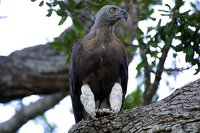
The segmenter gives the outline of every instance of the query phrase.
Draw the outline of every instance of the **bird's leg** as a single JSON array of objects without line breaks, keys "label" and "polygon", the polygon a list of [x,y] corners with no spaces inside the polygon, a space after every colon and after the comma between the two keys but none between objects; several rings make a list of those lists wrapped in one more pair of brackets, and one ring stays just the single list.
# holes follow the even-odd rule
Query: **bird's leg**
[{"label": "bird's leg", "polygon": [[114,112],[116,112],[120,111],[122,104],[122,96],[123,96],[122,92],[122,88],[120,84],[116,82],[112,88],[109,99],[110,104],[111,108]]},{"label": "bird's leg", "polygon": [[[112,114],[113,112],[110,108],[109,102],[108,99],[105,99],[101,101],[99,99],[98,101],[99,105],[98,103],[99,106],[97,110],[96,111],[96,117],[108,116]],[[97,101],[96,104],[97,106]]]},{"label": "bird's leg", "polygon": [[95,110],[95,102],[94,95],[91,90],[88,84],[84,84],[81,88],[81,93],[82,93],[80,97],[81,102],[83,105],[86,112],[93,118],[95,118],[96,115]]},{"label": "bird's leg", "polygon": [[113,112],[113,111],[109,109],[105,108],[101,109],[97,109],[96,112],[96,116],[97,118],[100,117],[105,116],[109,116],[114,113]]}]

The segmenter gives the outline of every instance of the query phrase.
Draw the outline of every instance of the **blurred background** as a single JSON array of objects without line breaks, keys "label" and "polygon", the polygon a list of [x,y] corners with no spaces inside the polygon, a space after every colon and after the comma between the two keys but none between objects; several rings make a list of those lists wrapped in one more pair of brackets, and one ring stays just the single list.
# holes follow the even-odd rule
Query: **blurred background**
[{"label": "blurred background", "polygon": [[129,13],[129,18],[127,22],[119,22],[115,32],[124,42],[129,61],[129,73],[128,90],[124,105],[124,109],[129,109],[138,106],[147,105],[162,99],[171,94],[175,89],[199,78],[200,64],[200,1],[196,0],[154,0],[150,1],[142,0],[110,0],[106,1],[100,0],[93,1],[89,0],[67,0],[63,1],[53,0],[17,0],[0,0],[0,88],[1,92],[0,97],[0,132],[13,132],[24,133],[28,132],[47,133],[60,133],[67,132],[75,122],[74,120],[70,96],[69,98],[68,75],[69,53],[70,49],[74,42],[89,31],[94,21],[96,12],[103,6],[109,4],[118,5]]}]

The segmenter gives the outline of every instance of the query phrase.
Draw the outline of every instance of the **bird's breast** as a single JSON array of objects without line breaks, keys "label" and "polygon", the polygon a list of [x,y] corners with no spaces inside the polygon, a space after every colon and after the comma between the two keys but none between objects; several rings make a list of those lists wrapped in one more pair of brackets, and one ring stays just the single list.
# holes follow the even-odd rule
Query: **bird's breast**
[{"label": "bird's breast", "polygon": [[91,46],[88,47],[87,51],[82,51],[84,54],[78,58],[85,61],[82,65],[80,62],[80,70],[82,74],[81,73],[82,78],[81,79],[83,84],[88,84],[91,88],[95,96],[95,99],[98,99],[102,97],[109,97],[110,92],[115,82],[119,80],[120,74],[120,68],[121,64],[119,56],[117,56],[120,52],[116,48],[114,44],[104,43],[100,43],[95,45]]}]

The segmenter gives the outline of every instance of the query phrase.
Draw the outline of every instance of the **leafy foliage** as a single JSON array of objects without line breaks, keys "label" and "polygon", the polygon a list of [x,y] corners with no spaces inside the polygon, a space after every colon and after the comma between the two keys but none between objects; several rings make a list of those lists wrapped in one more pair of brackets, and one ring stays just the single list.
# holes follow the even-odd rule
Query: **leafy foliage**
[{"label": "leafy foliage", "polygon": [[[191,64],[190,68],[197,65],[196,74],[200,72],[200,40],[199,42],[200,34],[200,30],[199,23],[200,13],[197,9],[192,11],[190,10],[184,12],[180,12],[180,8],[185,5],[183,1],[177,1],[174,7],[172,9],[169,5],[165,5],[170,9],[166,10],[159,9],[161,15],[167,17],[169,21],[163,26],[163,20],[158,18],[153,18],[148,14],[145,21],[153,22],[158,24],[155,26],[151,26],[147,27],[147,32],[143,32],[139,26],[136,32],[139,49],[139,53],[142,59],[136,68],[138,72],[137,77],[144,77],[144,98],[143,96],[144,104],[149,104],[149,102],[154,102],[153,97],[156,96],[156,90],[157,92],[159,81],[160,83],[162,73],[165,72],[168,74],[174,74],[167,71],[165,71],[164,65],[169,49],[173,49],[174,58],[178,57],[177,56],[177,52],[181,52],[185,53],[185,61]],[[182,70],[186,68],[176,68],[176,70]],[[155,78],[152,80],[150,75],[154,75]],[[145,102],[146,99],[151,101]],[[193,4],[194,9],[196,9]],[[148,12],[151,13],[151,10]]]},{"label": "leafy foliage", "polygon": [[173,14],[172,20],[173,19],[174,19],[178,26],[177,25],[177,35],[178,33],[180,34],[175,36],[175,39],[179,40],[181,42],[176,46],[172,48],[178,52],[183,52],[186,54],[185,57],[186,62],[189,62],[192,66],[197,65],[196,74],[200,71],[200,32],[200,11],[197,11],[193,13],[190,15],[190,10],[187,11],[179,14]]},{"label": "leafy foliage", "polygon": [[77,32],[79,31],[71,28],[66,31],[67,33],[68,34],[63,34],[63,37],[59,37],[54,39],[54,40],[55,41],[48,43],[58,51],[64,51],[67,57],[67,59],[65,60],[69,61],[69,58],[70,50],[72,46],[72,44],[76,41],[73,39],[77,39],[81,37],[82,35],[83,37],[84,32]]}]

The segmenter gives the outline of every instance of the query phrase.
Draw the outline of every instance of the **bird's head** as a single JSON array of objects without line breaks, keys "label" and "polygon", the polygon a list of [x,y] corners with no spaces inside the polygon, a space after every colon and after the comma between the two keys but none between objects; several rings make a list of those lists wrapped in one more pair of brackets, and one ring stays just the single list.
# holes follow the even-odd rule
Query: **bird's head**
[{"label": "bird's head", "polygon": [[103,7],[98,11],[98,12],[96,16],[96,18],[95,22],[102,22],[100,23],[104,22],[109,23],[111,25],[113,25],[118,21],[122,19],[124,19],[126,21],[128,18],[128,13],[120,8],[114,5],[107,5]]}]

